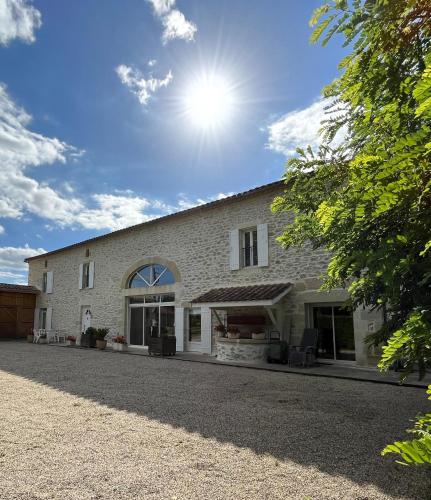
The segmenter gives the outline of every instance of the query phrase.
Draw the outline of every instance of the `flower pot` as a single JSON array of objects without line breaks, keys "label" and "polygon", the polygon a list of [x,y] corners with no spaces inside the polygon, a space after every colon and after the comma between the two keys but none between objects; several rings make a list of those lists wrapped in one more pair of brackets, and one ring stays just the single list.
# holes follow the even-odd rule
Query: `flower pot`
[{"label": "flower pot", "polygon": [[76,341],[72,340],[67,340],[67,345],[71,346],[75,346],[76,345]]},{"label": "flower pot", "polygon": [[231,339],[239,339],[240,337],[240,332],[228,332],[228,338]]},{"label": "flower pot", "polygon": [[33,343],[34,339],[34,335],[33,334],[29,334],[26,339],[28,343]]},{"label": "flower pot", "polygon": [[264,340],[265,338],[265,334],[264,332],[261,332],[257,333],[252,333],[252,339],[257,340]]},{"label": "flower pot", "polygon": [[128,350],[127,349],[127,344],[119,343],[118,342],[114,342],[113,345],[113,349],[120,352]]},{"label": "flower pot", "polygon": [[102,350],[106,348],[107,341],[102,339],[96,339],[96,347],[97,349]]}]

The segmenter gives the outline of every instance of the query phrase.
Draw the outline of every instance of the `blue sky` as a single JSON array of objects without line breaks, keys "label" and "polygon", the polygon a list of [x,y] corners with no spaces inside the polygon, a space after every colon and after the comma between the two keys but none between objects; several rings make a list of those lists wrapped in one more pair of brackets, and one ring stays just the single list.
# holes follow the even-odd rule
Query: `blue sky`
[{"label": "blue sky", "polygon": [[[26,282],[26,269],[23,258],[191,206],[279,179],[283,175],[285,161],[298,145],[318,144],[317,130],[323,115],[323,104],[319,97],[322,87],[337,77],[337,64],[344,52],[335,42],[324,49],[309,44],[309,17],[321,1],[271,0],[88,0],[60,1],[0,0],[0,282]],[[201,88],[206,89],[201,101],[195,102]]]}]

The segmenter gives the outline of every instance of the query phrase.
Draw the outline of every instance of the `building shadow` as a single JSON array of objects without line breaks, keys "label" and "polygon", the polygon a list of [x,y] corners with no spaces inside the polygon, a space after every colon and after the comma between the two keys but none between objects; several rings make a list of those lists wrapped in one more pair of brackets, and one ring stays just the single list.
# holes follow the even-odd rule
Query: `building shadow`
[{"label": "building shadow", "polygon": [[222,442],[227,442],[241,448],[248,448],[259,454],[269,454],[279,460],[290,460],[307,467],[312,466],[332,476],[342,476],[360,485],[373,484],[389,495],[399,498],[414,499],[430,498],[431,480],[429,469],[403,467],[393,463],[392,459],[380,457],[380,450],[389,442],[406,438],[405,431],[416,412],[430,410],[423,389],[311,377],[288,373],[276,373],[232,367],[97,351],[92,349],[76,349],[8,342],[0,345],[0,369],[65,392],[117,409],[130,412]]}]

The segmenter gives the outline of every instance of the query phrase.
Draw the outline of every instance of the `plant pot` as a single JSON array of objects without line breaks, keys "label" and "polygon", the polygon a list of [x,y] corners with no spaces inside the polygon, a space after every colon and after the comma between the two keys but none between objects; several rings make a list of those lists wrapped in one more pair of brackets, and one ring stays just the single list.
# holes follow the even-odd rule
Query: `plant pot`
[{"label": "plant pot", "polygon": [[265,334],[264,332],[261,332],[257,333],[252,333],[252,339],[257,340],[264,340],[265,338]]},{"label": "plant pot", "polygon": [[122,352],[127,351],[127,344],[120,343],[116,342],[114,342],[113,345],[113,350],[119,351]]},{"label": "plant pot", "polygon": [[149,355],[158,355],[162,356],[171,355],[175,355],[176,351],[176,336],[164,336],[162,337],[150,337],[148,345],[148,351]]},{"label": "plant pot", "polygon": [[97,349],[102,350],[106,348],[107,341],[102,339],[96,339],[96,347]]},{"label": "plant pot", "polygon": [[81,337],[80,345],[83,347],[96,347],[96,339],[93,335],[89,334],[82,334]]},{"label": "plant pot", "polygon": [[29,334],[28,336],[27,334],[26,341],[29,343],[33,343],[34,339],[34,335],[33,334]]},{"label": "plant pot", "polygon": [[76,341],[71,340],[67,340],[67,345],[71,346],[75,346],[76,345]]},{"label": "plant pot", "polygon": [[240,337],[240,332],[228,332],[228,338],[231,339],[239,339]]}]

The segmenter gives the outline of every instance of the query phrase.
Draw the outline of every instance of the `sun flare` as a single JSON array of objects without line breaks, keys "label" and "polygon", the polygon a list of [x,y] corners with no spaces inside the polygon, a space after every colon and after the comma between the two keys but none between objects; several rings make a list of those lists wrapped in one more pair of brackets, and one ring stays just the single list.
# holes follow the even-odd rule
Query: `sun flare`
[{"label": "sun flare", "polygon": [[231,85],[223,77],[205,75],[195,80],[189,84],[184,98],[185,114],[195,126],[205,129],[213,129],[219,127],[227,122],[233,111],[234,98]]}]

